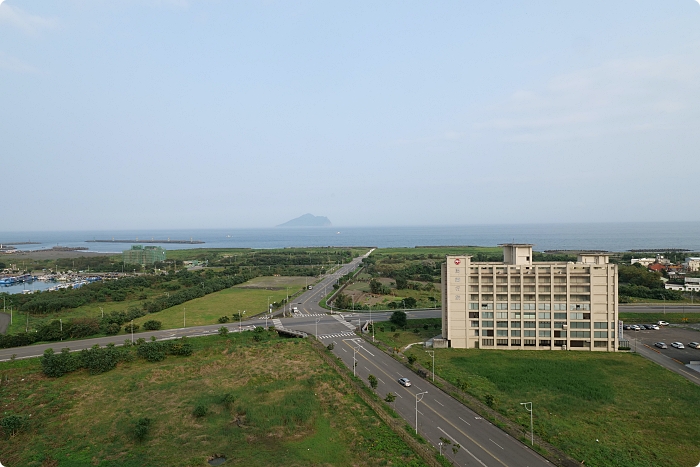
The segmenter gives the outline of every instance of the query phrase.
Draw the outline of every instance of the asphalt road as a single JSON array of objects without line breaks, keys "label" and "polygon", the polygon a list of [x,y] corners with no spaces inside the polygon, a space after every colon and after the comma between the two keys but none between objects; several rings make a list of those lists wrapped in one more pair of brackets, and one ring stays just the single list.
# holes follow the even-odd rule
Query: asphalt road
[{"label": "asphalt road", "polygon": [[619,313],[664,313],[664,311],[667,313],[700,313],[700,304],[692,305],[670,305],[664,306],[663,304],[655,305],[619,305]]},{"label": "asphalt road", "polygon": [[[641,355],[670,370],[679,374],[694,383],[700,385],[700,373],[686,366],[692,361],[700,361],[700,350],[688,347],[688,342],[700,342],[700,332],[694,330],[672,327],[663,327],[659,330],[631,331],[624,331],[624,337],[630,341],[631,349]],[[671,342],[677,341],[684,343],[685,349],[676,349],[671,346]],[[659,349],[653,345],[657,342],[667,343],[668,349]]]}]

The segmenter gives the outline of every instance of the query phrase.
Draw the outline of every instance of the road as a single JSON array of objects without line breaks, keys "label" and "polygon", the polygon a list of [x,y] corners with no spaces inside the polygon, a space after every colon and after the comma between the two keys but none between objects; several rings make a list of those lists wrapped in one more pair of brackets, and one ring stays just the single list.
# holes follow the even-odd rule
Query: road
[{"label": "road", "polygon": [[[700,350],[691,348],[686,343],[693,341],[700,342],[700,335],[698,331],[673,327],[663,327],[659,330],[631,331],[625,331],[625,336],[630,342],[632,350],[667,369],[676,373],[700,386],[700,373],[687,366],[692,361],[700,361]],[[686,344],[684,349],[675,349],[669,344],[676,341]],[[665,342],[669,349],[659,349],[654,346],[655,342]]]},{"label": "road", "polygon": [[664,313],[664,311],[667,313],[700,313],[700,305],[669,305],[665,306],[662,304],[655,304],[651,305],[619,305],[619,313]]}]

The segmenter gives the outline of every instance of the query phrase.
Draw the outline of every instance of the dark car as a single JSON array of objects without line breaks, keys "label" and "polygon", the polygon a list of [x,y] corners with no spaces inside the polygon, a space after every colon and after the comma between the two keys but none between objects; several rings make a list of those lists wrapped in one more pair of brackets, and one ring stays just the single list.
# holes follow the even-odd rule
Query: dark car
[{"label": "dark car", "polygon": [[643,327],[648,330],[653,330],[653,326],[650,324],[644,324]]},{"label": "dark car", "polygon": [[667,349],[668,348],[666,344],[663,342],[656,342],[654,345],[659,348],[663,349]]}]

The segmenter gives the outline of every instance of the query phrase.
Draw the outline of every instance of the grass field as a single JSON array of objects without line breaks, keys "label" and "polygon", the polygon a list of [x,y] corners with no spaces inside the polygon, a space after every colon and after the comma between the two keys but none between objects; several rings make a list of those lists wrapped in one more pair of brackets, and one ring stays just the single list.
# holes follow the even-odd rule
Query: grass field
[{"label": "grass field", "polygon": [[417,342],[422,342],[438,335],[441,333],[441,319],[437,318],[432,318],[428,319],[409,319],[406,329],[396,328],[391,322],[377,322],[375,329],[375,338],[387,344],[392,348],[397,348],[401,349],[409,344]]},{"label": "grass field", "polygon": [[687,313],[633,313],[621,312],[619,315],[619,319],[626,323],[646,323],[648,324],[655,323],[661,319],[670,323],[700,323],[700,313],[695,312]]},{"label": "grass field", "polygon": [[[700,387],[636,354],[575,352],[435,349],[436,373],[486,403],[491,399],[494,408],[529,430],[529,416],[519,403],[532,401],[534,409],[534,428],[537,435],[588,466],[617,466],[621,467],[644,466],[695,466],[700,458],[700,433],[694,427],[700,417]],[[420,348],[412,348],[405,353],[415,355],[423,367],[430,368],[429,355]]]},{"label": "grass field", "polygon": [[[191,357],[170,357],[158,363],[149,363],[139,359],[119,365],[115,370],[94,376],[81,371],[54,380],[43,376],[37,359],[0,363],[0,398],[3,402],[3,412],[24,415],[29,421],[25,429],[13,437],[0,436],[0,458],[6,466],[66,467],[207,466],[207,459],[217,454],[229,458],[224,465],[251,466],[283,465],[288,466],[421,466],[425,465],[315,352],[306,341],[275,338],[257,343],[251,339],[253,332],[233,335],[191,339],[195,352]],[[152,419],[146,438],[137,442],[135,435],[136,421],[143,417]],[[193,410],[202,405],[207,414],[196,418]],[[234,397],[230,406],[222,402],[227,393]]]},{"label": "grass field", "polygon": [[236,313],[246,311],[243,319],[267,312],[268,298],[270,303],[286,298],[286,290],[276,290],[241,288],[233,287],[192,300],[178,306],[166,309],[160,312],[149,314],[134,321],[139,324],[149,320],[157,320],[162,322],[163,329],[178,328],[183,327],[183,308],[186,308],[186,326],[217,324],[218,318],[225,315],[230,317]]},{"label": "grass field", "polygon": [[313,277],[283,276],[260,276],[233,287],[242,288],[261,288],[286,289],[287,286],[290,290],[290,294],[296,292],[304,287],[308,284],[314,284],[317,279]]}]

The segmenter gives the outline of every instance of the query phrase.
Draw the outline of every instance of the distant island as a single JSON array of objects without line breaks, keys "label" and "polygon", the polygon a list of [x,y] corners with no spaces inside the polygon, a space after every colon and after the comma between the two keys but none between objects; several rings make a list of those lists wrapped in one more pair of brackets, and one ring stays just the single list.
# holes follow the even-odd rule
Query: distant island
[{"label": "distant island", "polygon": [[278,227],[327,227],[332,225],[330,221],[327,217],[323,216],[315,216],[308,213],[277,226]]}]

